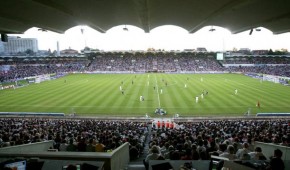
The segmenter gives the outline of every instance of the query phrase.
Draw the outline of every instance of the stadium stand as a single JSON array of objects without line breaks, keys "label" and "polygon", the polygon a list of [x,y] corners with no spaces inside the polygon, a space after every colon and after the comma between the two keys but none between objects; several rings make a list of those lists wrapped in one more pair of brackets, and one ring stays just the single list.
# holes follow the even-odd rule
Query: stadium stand
[{"label": "stadium stand", "polygon": [[47,74],[55,74],[72,73],[76,72],[81,73],[132,73],[156,72],[179,73],[192,73],[227,72],[250,73],[266,74],[278,76],[290,76],[289,58],[287,57],[239,57],[231,57],[227,58],[223,61],[218,61],[214,58],[215,54],[184,53],[166,52],[143,52],[145,53],[135,52],[117,53],[108,52],[104,53],[97,53],[92,56],[86,57],[51,58],[38,60],[24,59],[16,59],[12,61],[4,60],[0,61],[0,82],[12,82],[29,77]]},{"label": "stadium stand", "polygon": [[[210,155],[222,155],[229,152],[226,147],[232,146],[237,155],[240,151],[242,145],[247,146],[247,153],[251,155],[255,147],[260,146],[268,161],[275,148],[279,148],[283,153],[283,159],[287,168],[290,164],[288,160],[289,154],[288,148],[290,143],[289,121],[277,119],[267,120],[226,120],[216,121],[176,122],[175,126],[171,128],[165,125],[160,127],[154,126],[150,123],[126,121],[106,121],[86,119],[75,119],[71,120],[61,119],[54,119],[32,118],[34,119],[22,118],[17,119],[9,118],[2,118],[0,122],[1,128],[0,139],[1,142],[0,157],[4,157],[8,154],[16,156],[33,157],[37,156],[43,159],[48,159],[53,156],[59,159],[68,158],[70,154],[78,156],[75,152],[80,152],[86,159],[92,159],[88,157],[102,158],[96,153],[113,153],[128,141],[128,156],[131,156],[131,162],[128,166],[132,165],[132,162],[147,158],[151,153],[151,147],[157,148],[158,159],[172,160],[211,160]],[[39,150],[56,149],[60,152],[38,153],[26,153],[24,149],[32,151],[29,147]],[[102,143],[104,147],[104,152],[97,152],[97,147],[98,143]],[[22,151],[18,149],[12,153],[13,148],[24,145]],[[211,165],[206,165],[201,162],[195,166],[213,166]],[[75,150],[69,150],[69,143],[74,146]],[[105,163],[105,168],[110,169],[111,164]],[[176,162],[176,167],[185,162]],[[30,144],[36,144],[40,147],[30,146]],[[137,154],[133,154],[132,149],[135,149]],[[91,150],[89,146],[91,146],[96,149]],[[252,159],[251,157],[246,159]]]}]

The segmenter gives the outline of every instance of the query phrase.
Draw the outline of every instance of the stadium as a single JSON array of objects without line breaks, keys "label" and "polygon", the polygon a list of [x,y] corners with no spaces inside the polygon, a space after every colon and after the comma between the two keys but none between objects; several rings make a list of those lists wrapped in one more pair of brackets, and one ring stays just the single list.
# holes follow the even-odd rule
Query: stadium
[{"label": "stadium", "polygon": [[[208,52],[204,50],[198,51],[170,51],[150,49],[146,51],[87,51],[80,54],[62,57],[53,55],[41,56],[0,56],[0,169],[9,168],[28,169],[103,169],[107,170],[132,169],[219,169],[223,168],[236,169],[286,169],[290,167],[289,153],[290,139],[289,103],[290,57],[289,52],[256,51]],[[6,19],[0,18],[0,22],[7,23],[6,27],[0,27],[2,41],[6,41],[6,34],[22,32],[33,25],[29,24],[35,22],[45,30],[61,32],[74,25],[77,19],[84,21],[86,17],[93,16],[88,5],[82,16],[72,17],[72,10],[81,12],[75,6],[79,3],[49,2],[34,1],[21,4],[27,7],[41,7],[55,19],[55,23],[47,18],[47,23],[30,16],[35,15],[23,9],[24,16],[15,13],[4,10]],[[172,19],[170,24],[176,24],[193,33],[209,22],[224,26],[229,24],[232,32],[236,33],[250,29],[250,35],[257,24],[245,25],[246,16],[240,18],[240,23],[233,22],[240,16],[240,10],[250,10],[254,6],[261,11],[265,11],[254,3],[223,1],[218,7],[208,6],[208,11],[212,14],[200,14],[198,18],[204,18],[203,22],[195,19],[193,25],[187,24],[189,19],[180,19],[186,15],[194,13],[188,8],[189,13],[179,11],[178,20]],[[153,28],[162,25],[166,19],[163,15],[155,15],[157,2],[135,4],[126,1],[125,5],[115,1],[115,6],[123,6],[121,12],[104,3],[107,10],[116,15],[130,16],[130,5],[143,12],[139,13],[143,24],[138,23],[135,18],[125,17],[122,22],[130,22],[148,32]],[[279,9],[263,18],[254,12],[245,14],[254,16],[255,22],[272,30],[276,34],[288,32],[288,25],[284,22],[280,22],[287,13],[287,4]],[[109,14],[97,19],[103,22],[97,24],[93,19],[88,25],[101,32],[105,32],[115,24],[121,24],[107,18]],[[173,8],[176,4],[187,5],[173,0],[167,7]],[[152,20],[144,16],[146,11],[157,18]],[[278,2],[267,2],[264,6],[279,4]],[[221,14],[232,14],[233,18]],[[163,13],[172,16],[164,9]],[[24,22],[30,17],[31,22]],[[5,3],[3,8],[10,5]],[[153,27],[148,26],[149,21]]]}]

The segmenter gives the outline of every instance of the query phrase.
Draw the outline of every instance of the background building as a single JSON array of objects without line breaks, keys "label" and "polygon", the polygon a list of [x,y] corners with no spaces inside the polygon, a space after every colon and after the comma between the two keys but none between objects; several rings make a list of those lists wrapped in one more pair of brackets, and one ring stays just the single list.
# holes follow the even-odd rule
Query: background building
[{"label": "background building", "polygon": [[38,52],[38,42],[36,38],[24,38],[16,37],[12,36],[14,37],[8,37],[8,42],[4,43],[4,52],[7,53],[11,53],[28,52],[29,50],[34,53]]},{"label": "background building", "polygon": [[79,54],[78,51],[70,48],[69,49],[61,50],[60,52],[60,56],[74,56]]},{"label": "background building", "polygon": [[1,40],[0,43],[0,54],[4,52],[4,44]]}]

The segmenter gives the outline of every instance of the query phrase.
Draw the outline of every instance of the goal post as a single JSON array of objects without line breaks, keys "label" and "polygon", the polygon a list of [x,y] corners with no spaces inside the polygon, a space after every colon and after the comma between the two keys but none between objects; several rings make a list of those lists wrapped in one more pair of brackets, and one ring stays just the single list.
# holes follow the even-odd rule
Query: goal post
[{"label": "goal post", "polygon": [[40,75],[35,77],[35,83],[40,83],[44,81],[49,80],[51,79],[49,74],[44,74],[46,75]]},{"label": "goal post", "polygon": [[279,76],[269,75],[263,74],[263,81],[270,81],[275,83],[279,83]]}]

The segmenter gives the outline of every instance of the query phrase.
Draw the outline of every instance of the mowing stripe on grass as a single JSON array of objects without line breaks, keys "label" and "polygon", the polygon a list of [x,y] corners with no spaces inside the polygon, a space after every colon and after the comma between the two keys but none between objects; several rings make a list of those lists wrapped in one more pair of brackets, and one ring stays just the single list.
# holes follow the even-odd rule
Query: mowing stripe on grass
[{"label": "mowing stripe on grass", "polygon": [[158,104],[159,108],[161,108],[160,100],[159,91],[157,80],[156,75],[154,75],[155,79],[156,88],[157,92],[157,96]]}]

